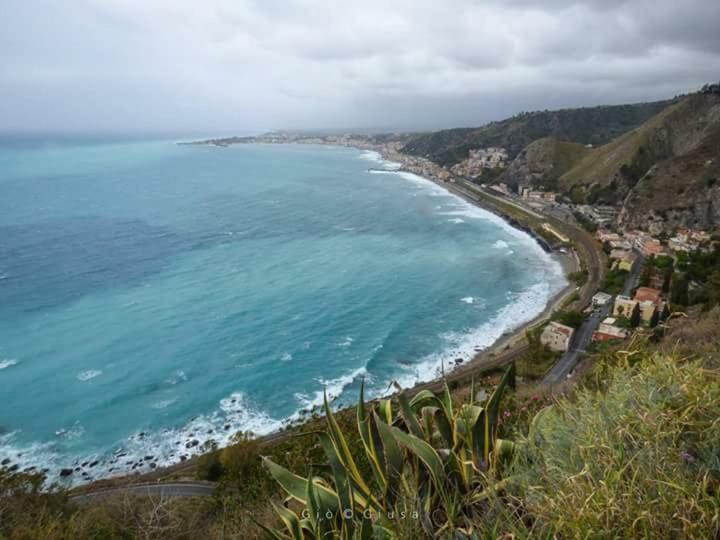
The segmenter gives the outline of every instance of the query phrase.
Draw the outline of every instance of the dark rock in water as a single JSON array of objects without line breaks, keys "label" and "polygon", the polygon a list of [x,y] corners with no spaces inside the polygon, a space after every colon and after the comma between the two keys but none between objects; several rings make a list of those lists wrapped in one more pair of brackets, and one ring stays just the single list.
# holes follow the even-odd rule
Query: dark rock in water
[{"label": "dark rock in water", "polygon": [[87,477],[88,475],[89,474],[85,471],[83,471],[82,474],[83,477]]},{"label": "dark rock in water", "polygon": [[69,476],[73,474],[73,470],[68,468],[63,468],[59,473],[61,477],[65,477]]},{"label": "dark rock in water", "polygon": [[139,438],[144,438],[145,436],[145,432],[140,432],[138,435]]},{"label": "dark rock in water", "polygon": [[75,467],[74,471],[75,469],[75,471],[79,471],[82,469],[79,467]]},{"label": "dark rock in water", "polygon": [[207,434],[213,434],[213,430],[211,429],[210,428],[207,432]]},{"label": "dark rock in water", "polygon": [[149,461],[153,459],[155,457],[151,455],[149,455],[144,457],[144,460]]},{"label": "dark rock in water", "polygon": [[83,468],[88,466],[88,462],[86,461],[82,463],[81,466],[82,468],[83,466]]},{"label": "dark rock in water", "polygon": [[11,472],[17,471],[19,469],[19,465],[17,464],[15,464],[10,467],[7,469]]},{"label": "dark rock in water", "polygon": [[150,469],[155,469],[157,466],[158,465],[154,462],[150,463]]},{"label": "dark rock in water", "polygon": [[180,457],[180,461],[185,461],[187,460],[187,456],[185,455],[181,455]]},{"label": "dark rock in water", "polygon": [[4,458],[0,463],[0,465],[4,466],[10,463],[12,461],[8,458]]},{"label": "dark rock in water", "polygon": [[88,466],[89,467],[91,468],[96,466],[100,462],[96,461],[91,462]]},{"label": "dark rock in water", "polygon": [[231,425],[230,424],[226,424],[224,427],[224,428],[226,431],[230,429],[231,427]]},{"label": "dark rock in water", "polygon": [[462,364],[464,361],[464,359],[462,358],[456,358],[455,363],[458,364]]},{"label": "dark rock in water", "polygon": [[116,458],[121,458],[127,456],[127,453],[125,452],[120,452],[115,455]]},{"label": "dark rock in water", "polygon": [[43,473],[45,473],[49,472],[49,468],[44,468],[40,471]]},{"label": "dark rock in water", "polygon": [[185,447],[189,449],[195,447],[199,445],[199,441],[197,439],[193,439],[193,440],[186,443]]}]

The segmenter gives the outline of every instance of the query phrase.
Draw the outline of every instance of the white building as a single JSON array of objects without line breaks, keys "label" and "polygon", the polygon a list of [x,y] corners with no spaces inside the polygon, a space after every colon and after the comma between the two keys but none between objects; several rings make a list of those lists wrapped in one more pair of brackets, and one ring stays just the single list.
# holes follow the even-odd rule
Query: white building
[{"label": "white building", "polygon": [[604,306],[610,304],[612,300],[612,295],[604,292],[597,292],[592,298],[592,304],[594,308]]},{"label": "white building", "polygon": [[554,321],[551,321],[544,329],[540,337],[540,342],[544,345],[548,346],[551,350],[563,352],[567,351],[569,346],[570,340],[574,332],[573,328]]}]

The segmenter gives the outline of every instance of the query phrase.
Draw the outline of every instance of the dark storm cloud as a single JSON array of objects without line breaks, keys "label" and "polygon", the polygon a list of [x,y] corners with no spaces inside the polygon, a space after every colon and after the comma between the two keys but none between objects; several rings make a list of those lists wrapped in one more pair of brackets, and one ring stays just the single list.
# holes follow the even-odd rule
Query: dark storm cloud
[{"label": "dark storm cloud", "polygon": [[209,0],[200,4],[189,0],[72,0],[68,2],[5,0],[0,9],[0,129],[75,129],[197,130],[226,133],[274,127],[336,126],[421,127],[474,124],[525,109],[657,99],[688,91],[720,76],[720,10],[716,0],[583,0],[490,0],[486,1],[368,0],[364,2],[304,0]]}]

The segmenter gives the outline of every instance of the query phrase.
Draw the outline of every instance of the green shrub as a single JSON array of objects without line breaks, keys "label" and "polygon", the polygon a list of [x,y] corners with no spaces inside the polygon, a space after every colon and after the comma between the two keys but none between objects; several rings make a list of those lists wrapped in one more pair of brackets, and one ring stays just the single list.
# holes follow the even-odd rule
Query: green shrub
[{"label": "green shrub", "polygon": [[596,380],[602,392],[589,388],[578,392],[574,399],[562,399],[542,411],[534,418],[527,437],[518,448],[511,471],[513,480],[502,500],[496,500],[497,520],[495,526],[518,537],[567,538],[716,538],[720,531],[720,375],[715,366],[649,352],[645,346],[614,354],[615,368],[600,368]]},{"label": "green shrub", "polygon": [[[403,394],[397,395],[398,409],[394,410],[391,400],[383,400],[366,412],[362,388],[357,409],[357,428],[372,475],[363,474],[326,400],[324,405],[328,430],[316,434],[325,453],[326,465],[304,479],[266,457],[264,461],[272,475],[294,501],[302,505],[300,515],[286,506],[274,505],[291,538],[359,538],[384,537],[414,538],[419,536],[469,538],[476,530],[474,522],[492,491],[501,485],[494,481],[500,461],[513,451],[513,442],[496,438],[501,395],[506,387],[514,384],[514,366],[510,366],[484,408],[475,403],[475,391],[471,388],[469,402],[455,407],[448,386],[438,395],[423,389],[410,400]],[[279,532],[268,529],[268,534],[276,538],[283,538]],[[395,519],[404,514],[407,519]]]}]

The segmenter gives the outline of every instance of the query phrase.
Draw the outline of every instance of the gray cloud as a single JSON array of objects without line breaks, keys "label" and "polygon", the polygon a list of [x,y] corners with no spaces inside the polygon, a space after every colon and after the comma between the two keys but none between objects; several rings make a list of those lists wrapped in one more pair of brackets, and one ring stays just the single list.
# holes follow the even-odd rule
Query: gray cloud
[{"label": "gray cloud", "polygon": [[189,0],[73,0],[69,2],[3,0],[0,11],[0,130],[105,130],[237,132],[276,127],[427,127],[477,124],[523,110],[656,99],[687,91],[720,77],[720,13],[716,0],[549,0],[432,1],[428,0],[367,0],[363,2],[306,0],[208,0],[202,4]]}]

